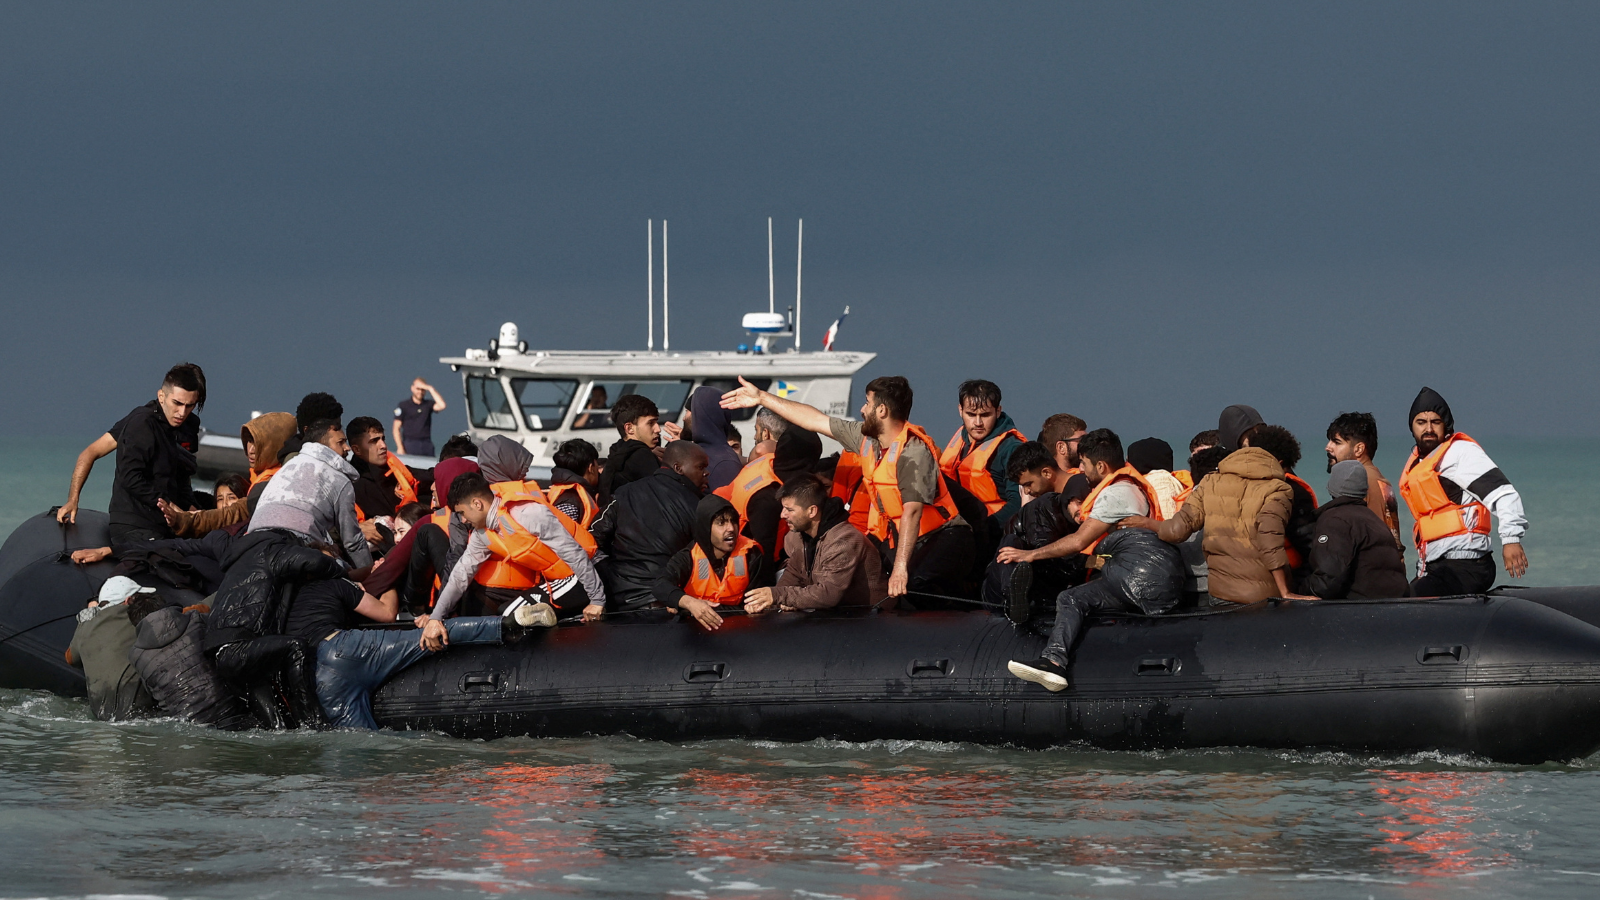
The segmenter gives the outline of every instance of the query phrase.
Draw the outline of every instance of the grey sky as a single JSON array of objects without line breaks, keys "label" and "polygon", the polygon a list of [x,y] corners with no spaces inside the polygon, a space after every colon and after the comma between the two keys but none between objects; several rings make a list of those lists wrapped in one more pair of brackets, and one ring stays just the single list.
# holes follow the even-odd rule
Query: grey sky
[{"label": "grey sky", "polygon": [[955,427],[953,386],[965,376],[997,380],[1025,431],[1051,412],[1071,411],[1131,438],[1211,428],[1222,405],[1248,401],[1313,445],[1339,410],[1372,409],[1393,436],[1421,382],[1446,394],[1469,433],[1595,434],[1600,152],[1600,7],[1592,4],[626,4],[0,4],[0,296],[7,311],[3,430],[91,436],[150,394],[167,364],[189,357],[210,373],[209,426],[230,432],[251,409],[289,408],[308,389],[338,393],[350,415],[386,413],[413,373],[435,378],[453,405],[442,424],[461,426],[459,388],[433,359],[482,344],[509,318],[538,346],[634,348],[643,344],[644,219],[671,219],[675,348],[732,348],[740,313],[765,308],[765,216],[777,219],[780,296],[792,292],[794,217],[807,218],[805,336],[812,345],[845,304],[853,308],[840,345],[882,354],[865,375],[906,373],[918,389],[918,418],[941,438]]}]

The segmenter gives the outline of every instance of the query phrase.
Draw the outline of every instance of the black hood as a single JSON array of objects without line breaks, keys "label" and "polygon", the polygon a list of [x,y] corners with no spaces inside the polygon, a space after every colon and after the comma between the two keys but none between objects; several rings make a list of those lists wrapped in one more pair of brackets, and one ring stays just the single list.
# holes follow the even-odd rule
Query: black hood
[{"label": "black hood", "polygon": [[822,453],[821,439],[817,434],[792,425],[777,438],[773,464],[774,475],[786,485],[793,479],[812,472]]},{"label": "black hood", "polygon": [[1410,428],[1410,423],[1419,414],[1423,412],[1434,412],[1440,415],[1444,423],[1447,436],[1455,432],[1453,417],[1450,407],[1441,395],[1429,387],[1423,387],[1411,406],[1408,418],[1408,432]]},{"label": "black hood", "polygon": [[1264,419],[1254,408],[1246,405],[1233,405],[1224,409],[1219,417],[1218,431],[1219,435],[1219,446],[1230,452],[1238,450],[1241,437],[1253,427],[1264,424]]},{"label": "black hood", "polygon": [[693,529],[694,539],[708,559],[716,559],[715,554],[710,543],[710,534],[712,522],[724,510],[735,509],[729,501],[716,494],[709,494],[700,500],[696,508]]}]

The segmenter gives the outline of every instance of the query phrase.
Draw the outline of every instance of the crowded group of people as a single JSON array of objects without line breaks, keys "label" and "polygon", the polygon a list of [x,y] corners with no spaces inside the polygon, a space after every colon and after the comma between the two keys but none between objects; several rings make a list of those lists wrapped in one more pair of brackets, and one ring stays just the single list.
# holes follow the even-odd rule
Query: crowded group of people
[{"label": "crowded group of people", "polygon": [[[157,711],[223,727],[374,727],[371,693],[396,672],[451,645],[518,642],[533,629],[606,620],[719,630],[729,614],[901,609],[1000,609],[1020,625],[1054,619],[1042,656],[1008,663],[1010,673],[1054,691],[1066,688],[1071,654],[1086,617],[1107,611],[1160,615],[1182,608],[1231,608],[1269,600],[1357,600],[1481,593],[1494,584],[1490,518],[1498,521],[1505,571],[1519,578],[1528,566],[1520,544],[1526,523],[1517,491],[1477,443],[1457,430],[1445,399],[1424,387],[1410,409],[1411,454],[1394,489],[1375,464],[1377,422],[1370,413],[1342,413],[1326,429],[1327,481],[1322,495],[1299,473],[1301,443],[1248,405],[1231,406],[1189,443],[1183,468],[1165,440],[1131,441],[1065,412],[1047,417],[1032,441],[1003,410],[1001,387],[979,379],[961,384],[956,399],[962,427],[941,447],[912,420],[913,390],[904,377],[878,377],[867,384],[858,422],[741,383],[735,390],[695,389],[682,422],[665,422],[649,397],[624,394],[605,411],[619,435],[605,456],[583,439],[560,444],[545,482],[532,478],[533,454],[510,437],[450,437],[430,468],[409,467],[389,446],[432,449],[428,419],[446,403],[419,378],[387,428],[375,417],[350,418],[331,394],[309,393],[293,411],[257,415],[239,432],[250,471],[222,476],[208,493],[192,488],[206,380],[198,367],[184,363],[168,371],[157,393],[82,451],[60,519],[70,521],[94,461],[115,451],[109,546],[75,551],[77,563],[116,562],[115,574],[81,616],[68,660],[84,667],[95,713],[111,719]],[[1417,574],[1407,582],[1398,502],[1411,510]],[[747,455],[729,411],[754,408],[753,443]],[[824,457],[823,435],[843,449]]]}]

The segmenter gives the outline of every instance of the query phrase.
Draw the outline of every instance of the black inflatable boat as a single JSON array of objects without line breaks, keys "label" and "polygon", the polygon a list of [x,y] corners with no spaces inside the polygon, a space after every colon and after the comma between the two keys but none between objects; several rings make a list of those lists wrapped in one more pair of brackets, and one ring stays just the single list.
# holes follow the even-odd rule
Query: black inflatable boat
[{"label": "black inflatable boat", "polygon": [[[542,632],[513,647],[461,647],[429,659],[391,679],[376,696],[377,719],[391,728],[435,730],[463,737],[546,736],[617,733],[669,740],[732,737],[786,740],[902,738],[1046,746],[1078,741],[1109,748],[1172,748],[1235,745],[1290,748],[1316,747],[1392,753],[1438,750],[1524,763],[1585,757],[1600,748],[1600,588],[1512,589],[1484,596],[1381,602],[1269,602],[1222,612],[1153,618],[1125,617],[1096,620],[1077,647],[1069,689],[1056,695],[1006,674],[1006,660],[1038,656],[1044,638],[985,612],[730,617],[714,635],[686,623],[573,626]],[[60,659],[74,627],[71,617],[109,571],[62,562],[66,550],[103,543],[104,516],[80,512],[78,526],[65,529],[44,515],[21,526],[0,553],[0,685],[82,693],[81,678]]]}]

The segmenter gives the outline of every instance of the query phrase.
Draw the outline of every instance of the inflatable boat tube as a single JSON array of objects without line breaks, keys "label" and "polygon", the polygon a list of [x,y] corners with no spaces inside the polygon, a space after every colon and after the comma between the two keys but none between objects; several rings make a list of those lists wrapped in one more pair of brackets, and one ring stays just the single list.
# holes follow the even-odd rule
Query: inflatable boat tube
[{"label": "inflatable boat tube", "polygon": [[[1243,745],[1398,753],[1425,751],[1464,752],[1513,763],[1582,758],[1600,749],[1600,588],[1501,589],[1487,596],[1371,602],[1269,602],[1231,610],[1155,618],[1119,617],[1095,619],[1076,648],[1069,689],[1055,694],[1006,673],[1007,660],[1036,658],[1043,646],[1042,626],[1022,630],[987,612],[730,616],[715,634],[685,622],[567,626],[535,633],[513,647],[455,647],[402,672],[377,692],[374,711],[385,726],[479,738],[623,733],[666,740],[736,737],[799,741],[817,738],[952,740],[1040,747],[1081,741],[1104,748],[1143,749]],[[83,693],[82,675],[61,658],[76,625],[71,618],[110,573],[110,564],[75,567],[65,554],[106,543],[104,514],[81,511],[76,526],[60,526],[49,513],[27,520],[0,549],[0,687],[45,689],[68,695]]]},{"label": "inflatable boat tube", "polygon": [[1464,752],[1515,763],[1580,758],[1600,749],[1600,628],[1544,606],[1514,597],[1469,597],[1422,601],[1265,603],[1232,611],[1175,617],[1101,619],[1084,631],[1065,691],[1055,694],[1006,673],[1007,660],[1037,658],[1045,639],[986,613],[912,613],[853,617],[798,614],[730,618],[713,634],[687,623],[561,627],[508,647],[462,647],[431,658],[393,678],[376,695],[376,718],[392,728],[433,730],[473,738],[621,733],[666,740],[739,737],[781,740],[898,738],[1046,746],[1079,741],[1111,749],[1185,748],[1230,745],[1403,753],[1418,751]]}]

